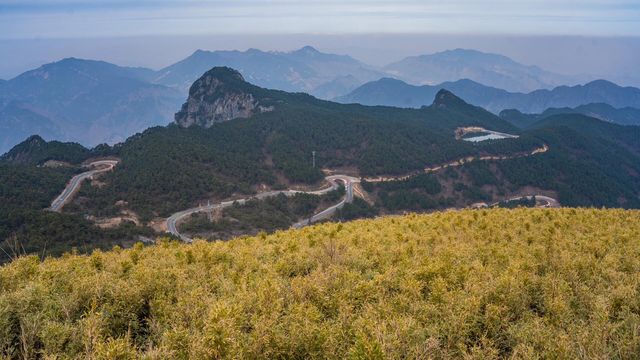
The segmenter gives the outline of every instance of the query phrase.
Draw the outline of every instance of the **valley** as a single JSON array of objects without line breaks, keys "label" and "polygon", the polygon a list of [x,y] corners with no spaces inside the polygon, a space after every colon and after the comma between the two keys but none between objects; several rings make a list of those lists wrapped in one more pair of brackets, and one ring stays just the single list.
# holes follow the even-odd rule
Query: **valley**
[{"label": "valley", "polygon": [[331,360],[439,360],[640,359],[640,86],[640,5],[628,0],[571,1],[567,0],[486,1],[276,0],[121,1],[0,0],[0,127],[0,360],[216,360],[220,359]]},{"label": "valley", "polygon": [[[90,232],[96,241],[83,246],[83,251],[137,239],[149,239],[165,232],[186,242],[196,237],[223,239],[302,226],[331,219],[343,220],[411,212],[428,212],[486,206],[584,206],[639,207],[640,168],[638,139],[627,129],[574,114],[557,116],[556,122],[543,118],[525,130],[479,107],[472,106],[445,89],[437,93],[431,106],[415,109],[346,105],[319,100],[308,95],[265,89],[249,83],[235,70],[223,67],[210,69],[191,87],[189,98],[171,126],[150,128],[117,145],[87,149],[77,144],[29,138],[2,157],[7,166],[32,168],[37,173],[41,164],[64,161],[67,165],[48,172],[66,172],[72,180],[43,202],[57,197],[51,207],[58,211],[61,223],[76,221],[79,231]],[[34,228],[19,221],[4,223],[0,229],[28,245],[39,237],[29,235]],[[6,209],[8,215],[28,211],[31,217],[42,208],[22,205],[20,200]],[[82,166],[98,159],[110,159],[99,167],[88,172]],[[338,183],[344,184],[344,194],[335,189]],[[479,136],[484,141],[465,141]],[[18,200],[28,194],[18,192]],[[95,176],[92,182],[81,180]]]},{"label": "valley", "polygon": [[[192,238],[179,231],[179,224],[199,213],[208,213],[219,212],[228,207],[241,205],[253,200],[262,200],[280,195],[291,196],[298,194],[306,194],[319,196],[338,189],[340,183],[345,187],[345,193],[343,199],[338,203],[320,211],[309,218],[293,223],[291,227],[298,228],[331,218],[334,214],[346,204],[353,202],[354,192],[354,184],[363,181],[367,183],[393,182],[404,181],[420,173],[415,173],[390,177],[362,178],[336,174],[335,170],[325,169],[325,173],[331,173],[324,179],[331,186],[312,191],[293,190],[295,189],[259,192],[249,197],[243,198],[238,197],[217,203],[207,200],[208,204],[176,212],[166,219],[162,228],[169,233],[185,242],[193,242]],[[52,204],[51,209],[57,211],[76,194],[82,181],[95,175],[111,170],[118,164],[119,160],[98,160],[85,165],[89,167],[102,166],[101,168],[85,172],[75,176]],[[496,161],[505,160],[544,153],[550,150],[546,144],[529,152],[502,156],[467,157],[456,161],[424,169],[424,173],[432,173],[467,164],[476,161]],[[523,196],[515,196],[489,204],[481,202],[468,205],[472,207],[493,207],[505,203],[536,198],[538,203],[533,206],[550,207],[558,207],[559,203],[556,199],[540,194],[530,194]],[[488,130],[482,127],[459,127],[454,130],[456,140],[463,140],[468,134],[483,133],[498,135],[498,137],[491,140],[514,138],[519,136]],[[360,190],[355,193],[358,197],[371,199],[371,195]]]},{"label": "valley", "polygon": [[[364,181],[370,183],[406,180],[417,174],[412,174],[393,177],[364,178],[335,174],[335,171],[326,170],[333,175],[326,176],[325,181],[332,186],[313,191],[293,190],[295,189],[264,192],[260,192],[248,198],[234,198],[218,203],[211,204],[210,199],[208,204],[174,213],[166,220],[163,228],[169,233],[185,242],[192,242],[193,239],[185,235],[178,230],[179,223],[185,219],[197,213],[211,213],[231,206],[244,204],[252,200],[261,200],[282,194],[286,196],[293,196],[297,194],[306,194],[320,196],[336,190],[342,185],[345,189],[345,194],[342,200],[338,203],[320,211],[307,219],[301,220],[293,224],[292,228],[298,228],[331,218],[337,210],[341,209],[344,205],[353,201],[354,196],[354,184]],[[65,204],[71,201],[77,193],[82,182],[107,171],[112,171],[120,160],[95,160],[82,167],[97,168],[76,175],[71,179],[61,194],[53,201],[49,210],[60,212]],[[500,157],[482,157],[478,158],[470,157],[438,166],[424,169],[425,173],[440,171],[452,166],[460,166],[473,161],[487,161],[504,160],[522,156],[529,156],[545,152],[549,149],[545,144],[543,148],[534,150],[527,154],[518,154]],[[502,134],[481,128],[456,128],[456,137],[459,141],[466,132],[484,132]],[[547,199],[546,206],[559,206],[557,200],[532,193],[530,196]],[[505,200],[510,201],[519,200],[524,197],[516,197]],[[368,197],[361,192],[355,192],[361,198]],[[503,138],[516,137],[505,133]],[[487,206],[497,206],[497,202]],[[472,208],[478,204],[471,204]]]}]

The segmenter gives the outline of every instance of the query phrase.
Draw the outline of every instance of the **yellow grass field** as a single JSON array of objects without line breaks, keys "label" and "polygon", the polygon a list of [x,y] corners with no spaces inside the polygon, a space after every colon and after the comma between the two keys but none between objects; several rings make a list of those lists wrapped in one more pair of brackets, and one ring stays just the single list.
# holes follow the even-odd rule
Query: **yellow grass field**
[{"label": "yellow grass field", "polygon": [[459,211],[357,221],[343,224],[329,223],[303,229],[215,243],[199,242],[189,245],[160,240],[156,246],[93,253],[87,256],[70,255],[41,262],[35,257],[24,257],[0,268],[0,354],[7,358],[178,359],[250,358],[287,359],[327,358],[334,359],[519,358],[636,358],[640,352],[640,211],[581,209],[494,209]]}]

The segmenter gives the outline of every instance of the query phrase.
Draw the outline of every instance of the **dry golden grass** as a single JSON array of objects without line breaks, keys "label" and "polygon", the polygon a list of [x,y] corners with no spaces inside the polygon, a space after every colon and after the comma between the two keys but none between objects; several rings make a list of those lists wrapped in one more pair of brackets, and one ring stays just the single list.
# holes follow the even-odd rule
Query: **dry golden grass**
[{"label": "dry golden grass", "polygon": [[7,357],[33,358],[158,359],[261,358],[483,358],[637,358],[640,350],[640,211],[577,209],[496,209],[416,215],[324,225],[225,242],[184,244],[163,241],[156,246],[94,253],[88,256],[70,255],[40,262],[34,257],[24,257],[0,269],[0,351]]}]

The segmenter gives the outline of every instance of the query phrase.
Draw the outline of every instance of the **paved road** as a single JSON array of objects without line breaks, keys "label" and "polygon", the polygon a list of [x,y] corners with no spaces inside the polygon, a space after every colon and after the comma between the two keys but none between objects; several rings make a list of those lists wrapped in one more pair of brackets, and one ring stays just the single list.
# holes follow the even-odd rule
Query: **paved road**
[{"label": "paved road", "polygon": [[334,215],[337,210],[341,209],[344,205],[353,201],[354,191],[353,184],[361,181],[357,178],[344,175],[335,175],[333,176],[327,177],[327,181],[333,181],[329,178],[334,178],[333,182],[334,181],[339,181],[343,182],[346,191],[345,196],[342,201],[316,214],[309,218],[294,224],[292,227],[298,229],[316,222],[328,219],[329,218]]},{"label": "paved road", "polygon": [[[252,197],[191,208],[174,214],[166,220],[166,224],[168,232],[178,237],[183,241],[192,243],[192,239],[180,233],[177,228],[178,222],[191,214],[219,209],[231,206],[235,202],[242,204],[251,199],[262,199],[282,194],[289,196],[299,193],[305,193],[319,195],[325,194],[339,187],[338,182],[342,182],[345,186],[346,193],[344,198],[338,203],[314,215],[310,218],[306,219],[294,224],[292,228],[301,228],[310,224],[327,219],[334,215],[336,211],[344,206],[345,204],[353,201],[354,192],[353,183],[359,183],[361,179],[345,175],[332,175],[325,178],[331,185],[330,187],[314,191],[284,190],[261,193]],[[433,168],[426,168],[423,172],[429,172],[436,171],[451,166],[459,166],[465,163],[477,160],[485,161],[488,160],[502,160],[517,157],[530,156],[548,151],[548,147],[546,144],[542,147],[534,150],[528,153],[512,156],[469,158],[462,159],[454,162]],[[559,203],[556,199],[542,195],[534,195],[537,201],[543,203],[540,207],[560,207]],[[403,179],[415,175],[416,174],[392,177],[365,178],[365,180],[371,182],[383,182]],[[524,198],[531,199],[532,196],[522,196],[508,199],[505,201],[515,201]],[[498,203],[488,205],[484,204],[484,206],[496,206]]]},{"label": "paved road", "polygon": [[527,153],[523,153],[507,156],[483,156],[479,157],[475,156],[471,156],[459,159],[455,161],[433,167],[424,168],[422,171],[414,172],[408,174],[395,176],[381,176],[364,178],[365,181],[370,182],[383,182],[405,180],[413,176],[423,173],[433,173],[447,168],[460,166],[476,161],[489,161],[504,160],[532,156],[538,154],[547,152],[550,148],[545,143],[542,147],[534,149]]},{"label": "paved road", "polygon": [[84,167],[92,167],[93,169],[74,176],[69,182],[61,194],[55,198],[48,210],[56,212],[60,212],[62,209],[75,195],[83,181],[93,177],[94,175],[112,170],[116,166],[118,162],[117,160],[101,160],[90,163]]},{"label": "paved road", "polygon": [[342,182],[345,186],[346,195],[341,202],[326,209],[308,219],[302,221],[293,225],[293,227],[298,228],[328,218],[334,214],[336,210],[344,206],[344,204],[352,202],[353,198],[353,183],[361,181],[357,178],[344,175],[332,175],[325,178],[331,185],[325,188],[313,191],[289,190],[263,192],[251,197],[200,206],[178,212],[170,216],[166,221],[167,231],[176,236],[185,242],[192,242],[192,239],[185,235],[180,233],[177,227],[178,222],[187,217],[195,213],[204,212],[225,208],[231,206],[235,203],[243,204],[248,201],[254,199],[263,199],[281,194],[288,196],[292,196],[296,194],[303,193],[317,195],[322,195],[337,189]]}]

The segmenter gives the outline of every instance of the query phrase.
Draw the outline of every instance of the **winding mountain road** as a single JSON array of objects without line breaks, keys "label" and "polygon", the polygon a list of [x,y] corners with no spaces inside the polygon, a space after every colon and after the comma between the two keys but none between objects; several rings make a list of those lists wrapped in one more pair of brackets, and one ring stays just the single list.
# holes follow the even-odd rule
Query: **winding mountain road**
[{"label": "winding mountain road", "polygon": [[[348,203],[353,202],[354,192],[354,185],[362,180],[370,182],[381,182],[402,180],[420,173],[426,173],[435,172],[449,167],[458,166],[474,161],[504,160],[519,157],[530,156],[548,151],[549,147],[546,144],[528,153],[506,156],[469,157],[435,167],[425,168],[421,171],[399,176],[368,178],[359,178],[351,176],[338,174],[325,177],[330,186],[318,190],[310,191],[295,190],[291,189],[278,191],[263,192],[250,197],[225,201],[192,208],[175,213],[165,220],[167,231],[185,242],[193,242],[191,238],[179,232],[178,223],[185,218],[195,213],[212,211],[229,207],[236,203],[243,204],[252,199],[264,199],[282,194],[289,196],[302,193],[316,195],[322,195],[337,189],[341,182],[345,187],[345,196],[340,202],[310,217],[292,225],[292,228],[301,228],[310,224],[330,218],[338,210]],[[99,160],[84,166],[93,169],[74,176],[69,182],[64,190],[52,203],[48,210],[58,212],[74,197],[84,180],[89,179],[98,174],[112,170],[118,164],[119,160]],[[535,195],[537,200],[546,202],[543,207],[558,207],[559,203],[555,199],[540,195]],[[519,197],[508,200],[518,200],[525,197]]]},{"label": "winding mountain road", "polygon": [[55,198],[48,210],[56,212],[60,212],[64,206],[74,197],[83,181],[91,178],[95,175],[105,172],[110,171],[118,164],[118,160],[98,160],[84,166],[87,167],[97,167],[97,168],[75,175],[69,182],[61,194]]},{"label": "winding mountain road", "polygon": [[461,166],[468,163],[476,161],[485,161],[506,160],[531,156],[538,154],[547,152],[549,149],[548,145],[543,144],[543,146],[535,149],[527,153],[523,153],[507,156],[471,156],[459,159],[455,161],[438,166],[425,168],[421,171],[413,172],[408,174],[395,176],[384,176],[363,178],[364,181],[373,183],[382,182],[405,180],[413,176],[423,173],[432,173],[451,167]]},{"label": "winding mountain road", "polygon": [[342,208],[345,204],[353,201],[353,183],[361,181],[357,178],[345,175],[332,175],[325,178],[331,185],[325,188],[313,191],[288,190],[264,192],[250,197],[226,201],[192,208],[175,213],[166,220],[167,231],[185,242],[191,243],[194,240],[179,232],[178,227],[178,223],[183,219],[195,213],[212,211],[217,209],[221,209],[232,206],[234,203],[243,204],[252,199],[263,199],[283,194],[287,196],[291,196],[302,193],[316,195],[323,195],[339,188],[339,182],[344,184],[346,193],[344,197],[339,203],[328,208],[314,215],[310,218],[297,223],[292,226],[294,228],[300,228],[309,224],[326,219],[332,216],[338,209]]},{"label": "winding mountain road", "polygon": [[[341,181],[345,184],[346,194],[342,201],[310,217],[292,225],[292,228],[301,228],[316,222],[330,218],[335,212],[346,204],[352,202],[354,191],[353,184],[358,183],[362,180],[369,182],[382,182],[403,180],[421,173],[429,173],[436,172],[451,167],[460,166],[475,161],[485,161],[504,160],[522,157],[527,157],[546,152],[550,149],[545,143],[543,146],[526,153],[522,153],[508,156],[489,156],[467,157],[445,164],[433,167],[428,167],[419,172],[414,172],[409,174],[397,176],[360,178],[344,175],[332,175],[325,178],[333,186],[323,189],[309,192],[294,190],[289,190],[266,192],[247,198],[196,207],[175,213],[166,220],[167,231],[186,242],[192,242],[192,239],[180,233],[177,227],[178,222],[194,213],[210,211],[231,206],[235,202],[242,204],[251,199],[261,199],[282,194],[289,196],[299,193],[304,193],[321,195],[337,188],[337,181]],[[537,199],[548,202],[544,207],[559,207],[558,201],[552,198],[541,195],[535,195]],[[515,198],[508,200],[518,200],[523,197]]]}]

